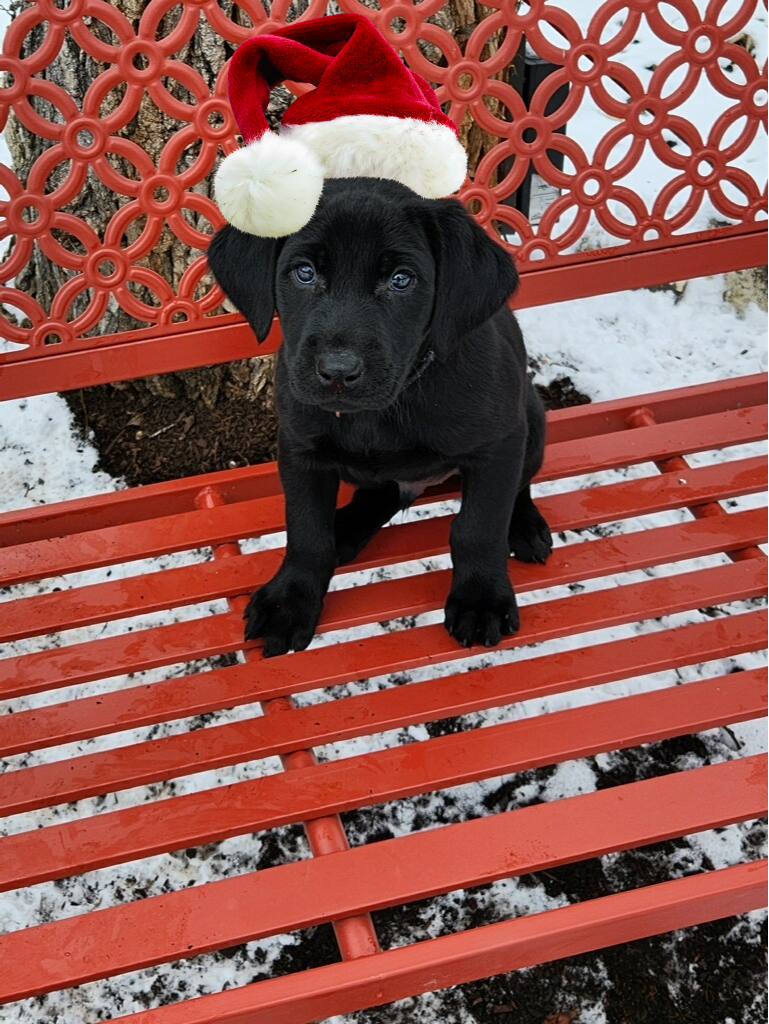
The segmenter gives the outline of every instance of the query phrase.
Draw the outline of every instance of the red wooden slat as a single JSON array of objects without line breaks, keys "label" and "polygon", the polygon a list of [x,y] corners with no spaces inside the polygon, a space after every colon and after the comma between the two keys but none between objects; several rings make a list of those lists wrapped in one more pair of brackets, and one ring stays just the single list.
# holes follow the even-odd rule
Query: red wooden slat
[{"label": "red wooden slat", "polygon": [[[283,553],[273,550],[230,560],[204,563],[15,600],[2,606],[0,641],[8,641],[90,624],[248,592],[274,574]],[[693,469],[684,474],[668,473],[540,498],[538,505],[554,532],[578,529],[601,522],[711,502],[766,489],[767,465],[763,456]],[[394,525],[389,531],[381,531],[356,559],[355,567],[365,568],[402,560],[428,557],[448,549],[449,518],[444,517]]]},{"label": "red wooden slat", "polygon": [[[29,654],[21,658],[0,660],[0,694],[11,697],[104,678],[106,666],[110,676],[241,649],[242,623],[238,614],[220,614]],[[520,592],[727,550],[733,550],[759,543],[766,539],[766,515],[760,510],[748,510],[717,518],[709,518],[557,548],[545,566],[510,562],[509,572]],[[420,613],[441,607],[449,590],[451,571],[444,570],[369,585],[363,593],[357,588],[332,592],[326,600],[320,630],[328,630]]]},{"label": "red wooden slat", "polygon": [[[455,643],[441,626],[425,626],[404,632],[388,633],[367,639],[365,643],[339,644],[264,662],[256,679],[253,665],[245,665],[163,681],[0,717],[0,750],[15,752],[191,715],[210,710],[302,692],[354,680],[465,657],[468,652]],[[515,637],[502,639],[501,649],[572,634],[760,595],[766,587],[765,572],[761,563],[752,561],[659,579],[613,590],[611,604],[607,604],[605,591],[590,592],[528,606],[521,630]],[[742,616],[726,619],[723,627],[730,636],[740,636]]]},{"label": "red wooden slat", "polygon": [[323,857],[296,862],[0,936],[0,957],[6,966],[0,985],[0,999],[8,1001],[306,927],[326,921],[592,857],[760,816],[766,809],[764,778],[767,757],[759,755],[434,829]]},{"label": "red wooden slat", "polygon": [[767,864],[765,860],[674,880],[389,950],[372,957],[275,978],[180,1003],[147,1010],[119,1018],[120,1024],[311,1024],[320,1018],[381,1005],[398,999],[459,984],[758,909],[766,903]]},{"label": "red wooden slat", "polygon": [[425,792],[670,737],[761,716],[767,710],[763,681],[752,673],[738,674],[434,739],[165,800],[0,838],[0,890],[13,888],[147,856]]},{"label": "red wooden slat", "polygon": [[682,265],[686,267],[687,277],[695,277],[751,267],[756,259],[761,266],[766,260],[766,245],[765,230],[760,228],[733,234],[690,235],[682,245],[671,245],[669,238],[664,245],[649,252],[628,254],[620,249],[609,249],[597,258],[591,253],[576,254],[567,266],[556,265],[537,269],[527,269],[521,273],[521,285],[512,302],[517,309],[553,303],[554,295],[561,302],[593,295],[644,287],[655,284],[667,284],[680,278]]},{"label": "red wooden slat", "polygon": [[150,520],[138,530],[133,522],[93,531],[0,549],[0,583],[5,586],[67,573],[207,546],[249,536],[255,536],[278,529],[283,522],[283,495],[240,502],[213,510],[201,509]]},{"label": "red wooden slat", "polygon": [[205,487],[214,487],[222,493],[229,503],[279,495],[281,491],[276,464],[271,462],[262,464],[197,475],[159,483],[106,492],[94,495],[0,513],[0,548],[129,523],[140,523],[150,519],[188,512],[195,508],[195,498]]},{"label": "red wooden slat", "polygon": [[268,580],[277,570],[285,553],[281,547],[222,561],[212,561],[159,571],[15,600],[2,607],[3,619],[0,629],[0,642],[7,642],[170,609],[248,593]]},{"label": "red wooden slat", "polygon": [[626,397],[549,411],[547,415],[547,441],[556,442],[626,429],[630,415],[639,408],[649,408],[657,423],[670,423],[671,429],[677,420],[765,404],[767,395],[767,373],[722,379],[698,385]]},{"label": "red wooden slat", "polygon": [[37,652],[18,658],[0,660],[0,696],[4,699],[121,674],[239,650],[243,647],[241,615],[224,613],[184,621],[107,638],[87,641],[48,651]]},{"label": "red wooden slat", "polygon": [[[668,645],[674,642],[668,633],[648,635],[599,645],[528,660],[522,672],[508,664],[434,680],[292,710],[274,718],[257,717],[189,733],[185,733],[10,772],[0,777],[0,813],[8,815],[164,780],[328,743],[580,688],[674,667]],[[753,613],[756,628],[747,649],[759,649],[765,641],[767,614]],[[723,644],[714,650],[696,651],[700,660],[727,657]],[[726,651],[736,653],[733,640]],[[701,627],[682,627],[693,631]]]},{"label": "red wooden slat", "polygon": [[165,324],[159,336],[131,338],[139,331],[105,337],[98,348],[67,352],[57,355],[4,364],[0,385],[0,401],[16,397],[58,392],[92,386],[96,380],[101,383],[120,381],[264,355],[276,349],[279,343],[280,332],[276,321],[267,340],[260,347],[249,325],[242,322],[226,323],[222,326],[173,334]]},{"label": "red wooden slat", "polygon": [[537,476],[537,480],[550,480],[650,461],[659,461],[676,455],[687,454],[760,440],[766,436],[768,408],[764,405],[706,415],[677,421],[674,428],[665,423],[641,428],[629,429],[624,433],[577,439],[547,446],[542,469]]}]

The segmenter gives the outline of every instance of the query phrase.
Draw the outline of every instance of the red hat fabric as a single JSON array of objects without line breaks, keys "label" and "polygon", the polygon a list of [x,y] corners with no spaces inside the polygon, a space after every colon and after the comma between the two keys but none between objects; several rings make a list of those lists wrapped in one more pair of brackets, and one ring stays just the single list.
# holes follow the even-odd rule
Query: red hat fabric
[{"label": "red hat fabric", "polygon": [[[231,61],[228,81],[230,102],[246,146],[230,154],[223,162],[215,178],[215,196],[224,216],[236,227],[251,234],[280,237],[297,231],[310,219],[320,197],[324,178],[368,176],[398,180],[425,198],[439,198],[457,191],[466,176],[466,155],[458,139],[456,126],[441,110],[430,84],[406,67],[378,30],[363,16],[343,14],[295,23],[272,34],[253,37],[239,46]],[[310,84],[316,87],[294,101],[283,116],[280,136],[270,130],[265,114],[272,88],[284,80]]]}]

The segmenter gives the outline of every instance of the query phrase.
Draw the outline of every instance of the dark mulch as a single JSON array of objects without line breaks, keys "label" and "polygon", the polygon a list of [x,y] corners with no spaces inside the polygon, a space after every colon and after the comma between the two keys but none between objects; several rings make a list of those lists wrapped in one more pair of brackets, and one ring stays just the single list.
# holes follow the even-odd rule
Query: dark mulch
[{"label": "dark mulch", "polygon": [[164,384],[169,391],[175,386],[180,393],[172,397],[157,393],[151,381],[140,380],[117,386],[107,385],[75,391],[65,396],[82,436],[91,440],[99,454],[97,467],[130,486],[142,485],[270,461],[276,456],[276,428],[271,384],[256,395],[246,395],[233,386],[222,388],[211,408],[202,401],[185,398],[183,387],[178,384],[187,375],[165,375]]},{"label": "dark mulch", "polygon": [[[765,1024],[767,1013],[766,988],[766,927],[758,937],[743,917],[729,918],[453,987],[440,993],[430,1006],[421,1007],[419,998],[349,1015],[354,1024],[418,1024],[443,1020],[452,1024],[581,1024],[584,1007],[602,1005],[606,1024]],[[521,877],[521,886],[544,887],[548,896],[575,903],[666,881],[669,877],[714,868],[706,856],[688,872],[670,868],[692,852],[687,840],[682,838],[599,859],[592,859]],[[492,923],[496,918],[485,888],[481,887],[448,897],[437,897],[375,912],[373,917],[383,949]],[[600,789],[678,771],[683,763],[703,763],[710,753],[699,736],[693,735],[616,753],[607,768],[588,758]],[[304,931],[269,966],[272,977],[331,964],[340,960],[330,924]],[[342,818],[353,843],[389,840],[393,804],[346,813]],[[543,788],[553,769],[530,770],[502,783],[483,800],[489,811],[514,808],[522,780]],[[294,859],[299,839],[298,826],[291,826],[289,836],[276,829],[274,846],[265,852],[259,867]],[[257,954],[240,945],[213,955],[237,959],[243,981],[257,981],[267,977]],[[766,840],[766,823],[760,820],[744,833],[743,855],[751,860],[762,855]],[[431,823],[413,819],[413,828],[456,820],[455,803],[447,792],[444,802],[430,799]]]},{"label": "dark mulch", "polygon": [[590,403],[591,399],[583,393],[578,390],[569,377],[556,377],[547,386],[535,385],[542,399],[546,409],[551,410],[582,405]]},{"label": "dark mulch", "polygon": [[[584,1006],[602,1004],[607,1024],[729,1024],[764,1024],[767,1016],[766,979],[766,924],[759,942],[743,918],[734,917],[462,985],[441,995],[441,1011],[446,1019],[480,1024],[573,1024]],[[686,837],[625,852],[609,859],[591,859],[523,877],[522,884],[543,885],[548,896],[576,903],[628,889],[657,884],[673,876],[714,868],[706,856],[696,866]],[[409,935],[424,939],[426,921],[431,924],[430,935],[435,935],[436,915],[440,920],[440,934],[490,924],[489,903],[481,888],[464,892],[460,901],[425,900],[373,914],[385,948],[403,943]],[[713,753],[696,734],[615,753],[608,768],[588,759],[601,789],[679,771],[683,764],[705,763]],[[358,1024],[397,1024],[421,1019],[397,1006],[361,1013]],[[514,809],[521,778],[517,776],[483,800],[489,811]],[[766,822],[758,820],[745,834],[742,853],[747,860],[762,856],[766,841]],[[552,769],[546,768],[524,773],[526,783],[544,785]],[[453,820],[451,800],[436,812],[440,822]],[[354,836],[356,819],[367,811],[344,816]],[[670,865],[684,863],[689,855],[691,870],[675,871]]]}]

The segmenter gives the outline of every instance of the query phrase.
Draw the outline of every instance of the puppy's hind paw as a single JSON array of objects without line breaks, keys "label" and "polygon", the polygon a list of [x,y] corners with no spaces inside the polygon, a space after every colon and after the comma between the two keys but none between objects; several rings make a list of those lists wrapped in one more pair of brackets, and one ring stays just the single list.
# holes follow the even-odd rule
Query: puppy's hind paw
[{"label": "puppy's hind paw", "polygon": [[553,544],[551,532],[546,521],[533,504],[522,513],[514,514],[510,527],[508,536],[511,553],[520,561],[532,563],[545,564],[552,551]]}]

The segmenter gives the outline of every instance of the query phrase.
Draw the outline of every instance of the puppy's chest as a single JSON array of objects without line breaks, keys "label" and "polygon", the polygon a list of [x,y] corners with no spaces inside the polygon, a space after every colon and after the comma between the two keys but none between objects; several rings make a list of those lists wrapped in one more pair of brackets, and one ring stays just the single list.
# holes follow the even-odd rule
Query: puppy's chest
[{"label": "puppy's chest", "polygon": [[314,458],[323,465],[335,469],[346,482],[358,485],[371,486],[394,480],[402,484],[407,481],[417,484],[431,482],[450,474],[453,469],[446,457],[432,449],[419,444],[405,445],[389,448],[379,445],[364,448],[329,437],[316,440],[313,452]]}]

